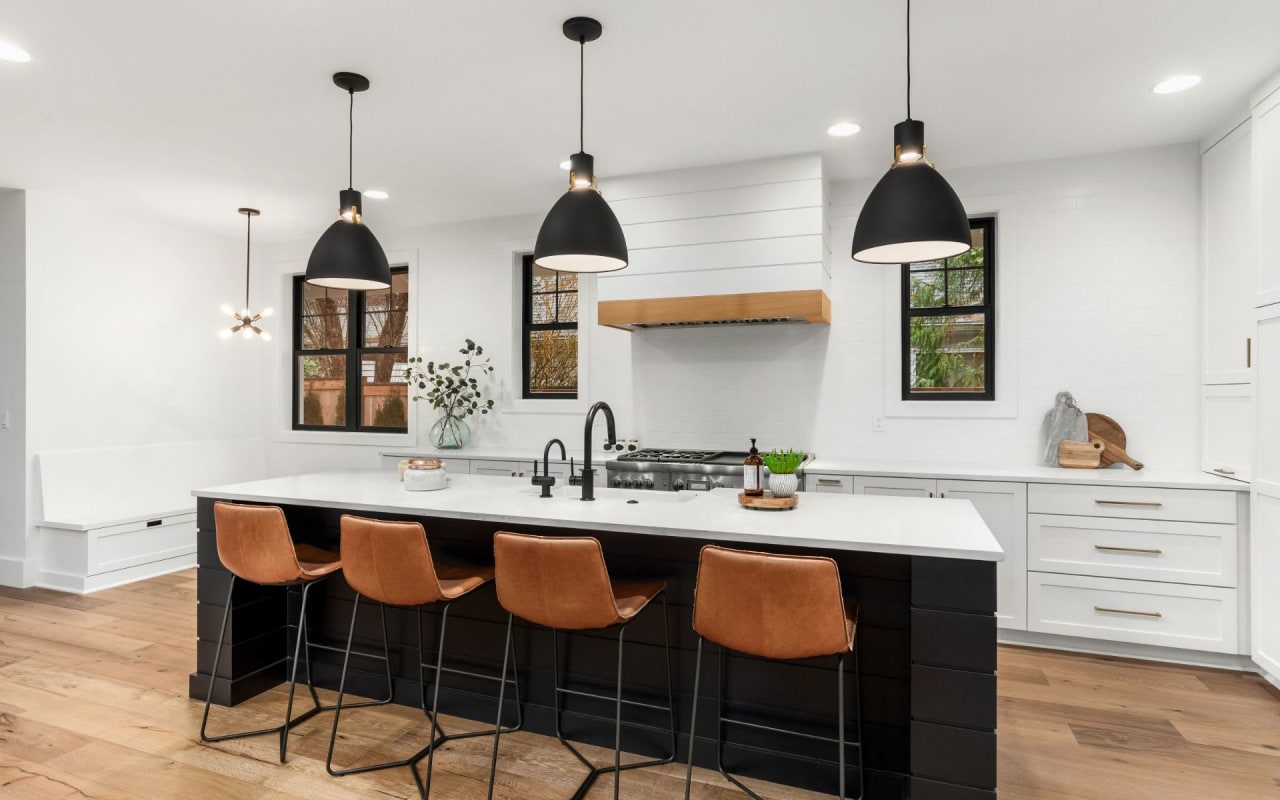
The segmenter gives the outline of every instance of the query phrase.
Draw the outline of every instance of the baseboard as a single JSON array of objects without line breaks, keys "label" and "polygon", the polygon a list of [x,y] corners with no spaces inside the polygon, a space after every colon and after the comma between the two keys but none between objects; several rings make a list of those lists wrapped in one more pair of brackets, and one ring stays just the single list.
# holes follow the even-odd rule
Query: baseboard
[{"label": "baseboard", "polygon": [[1129,643],[1115,642],[1025,631],[1014,631],[1003,629],[998,632],[998,641],[1003,644],[1050,649],[1081,653],[1222,669],[1246,672],[1258,672],[1258,668],[1248,656],[1242,655],[1216,653]]},{"label": "baseboard", "polygon": [[41,571],[35,584],[41,587],[61,591],[79,594],[86,594],[120,586],[186,569],[194,568],[196,564],[196,556],[194,551],[173,557],[92,576],[87,576],[55,571]]},{"label": "baseboard", "polygon": [[36,571],[34,562],[14,557],[0,557],[0,585],[18,588],[27,588],[34,585]]}]

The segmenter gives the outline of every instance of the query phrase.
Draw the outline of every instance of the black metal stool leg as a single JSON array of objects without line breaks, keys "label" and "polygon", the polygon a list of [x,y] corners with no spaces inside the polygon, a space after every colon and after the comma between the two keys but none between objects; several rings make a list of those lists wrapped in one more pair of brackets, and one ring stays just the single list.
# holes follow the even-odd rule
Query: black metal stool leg
[{"label": "black metal stool leg", "polygon": [[846,782],[845,767],[846,758],[845,747],[845,683],[844,654],[839,654],[837,658],[837,702],[836,706],[838,726],[838,767],[839,771],[838,782],[839,789],[838,794],[839,800],[846,800],[845,795]]},{"label": "black metal stool leg", "polygon": [[334,775],[343,774],[334,770],[332,764],[340,716],[343,706],[344,692],[356,622],[361,595],[356,592],[353,603],[352,615],[346,644],[337,700],[334,710],[334,718],[326,761],[326,769],[329,774]]},{"label": "black metal stool leg", "polygon": [[686,777],[685,800],[690,798],[696,731],[698,696],[701,674],[703,647],[704,639],[699,635],[695,665],[695,679],[692,697],[692,709],[689,733],[688,762]]},{"label": "black metal stool leg", "polygon": [[506,641],[504,645],[504,652],[497,715],[495,724],[493,748],[489,778],[488,799],[492,800],[494,788],[499,748],[500,736],[503,731],[501,723],[502,719],[503,703],[505,699],[506,678],[509,659],[513,652],[512,639],[514,615],[508,613]]},{"label": "black metal stool leg", "polygon": [[207,695],[200,733],[202,741],[207,742],[219,741],[222,739],[208,737],[206,732],[212,697],[217,677],[217,673],[224,642],[226,629],[229,618],[236,578],[232,574],[218,640],[215,652],[215,657],[211,668]]}]

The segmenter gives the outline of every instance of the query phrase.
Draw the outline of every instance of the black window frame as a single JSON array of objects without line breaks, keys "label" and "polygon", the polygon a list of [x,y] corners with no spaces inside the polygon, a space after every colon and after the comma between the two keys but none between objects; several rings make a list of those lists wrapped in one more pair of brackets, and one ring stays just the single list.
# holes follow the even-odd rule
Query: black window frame
[{"label": "black window frame", "polygon": [[[945,293],[943,306],[928,308],[911,308],[911,263],[901,264],[901,356],[900,360],[901,384],[901,399],[906,402],[964,401],[987,402],[996,400],[996,294],[995,271],[997,253],[996,248],[996,217],[989,216],[970,218],[971,230],[982,229],[984,288],[982,305],[955,306],[947,305]],[[949,315],[984,314],[984,390],[980,392],[913,392],[911,384],[911,352],[910,331],[912,318]],[[949,283],[944,272],[944,292],[949,291]]]},{"label": "black window frame", "polygon": [[[521,372],[522,398],[530,400],[573,400],[578,398],[580,392],[531,392],[530,387],[531,370],[530,351],[530,344],[533,332],[546,331],[571,330],[577,332],[577,343],[580,355],[581,341],[581,332],[579,322],[534,323],[532,302],[534,265],[532,253],[522,256],[522,278],[521,301],[522,309],[521,356]],[[581,312],[581,286],[582,276],[579,274],[576,292],[578,299],[578,315],[580,320]],[[582,377],[580,369],[577,375],[580,390]]]},{"label": "black window frame", "polygon": [[[406,426],[400,427],[361,425],[361,396],[362,357],[367,355],[404,353],[406,364],[408,359],[408,347],[381,348],[364,346],[366,302],[366,290],[347,290],[347,339],[345,348],[302,349],[305,275],[296,275],[293,282],[292,345],[293,350],[291,420],[293,430],[344,433],[408,434],[408,397],[406,397]],[[345,357],[345,406],[349,411],[344,425],[308,425],[301,421],[302,386],[301,359],[305,356],[320,356],[340,355]],[[392,275],[408,274],[408,265],[391,267]],[[412,296],[406,314],[412,314]]]}]

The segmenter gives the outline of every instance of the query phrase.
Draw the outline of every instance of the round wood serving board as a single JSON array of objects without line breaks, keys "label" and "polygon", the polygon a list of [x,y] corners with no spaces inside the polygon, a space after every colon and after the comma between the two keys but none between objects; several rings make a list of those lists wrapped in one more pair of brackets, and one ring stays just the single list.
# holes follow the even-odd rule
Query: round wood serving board
[{"label": "round wood serving board", "polygon": [[776,497],[766,490],[765,495],[758,497],[750,497],[743,492],[738,495],[738,503],[747,508],[762,510],[785,510],[794,509],[798,503],[798,496],[794,494],[788,497]]}]

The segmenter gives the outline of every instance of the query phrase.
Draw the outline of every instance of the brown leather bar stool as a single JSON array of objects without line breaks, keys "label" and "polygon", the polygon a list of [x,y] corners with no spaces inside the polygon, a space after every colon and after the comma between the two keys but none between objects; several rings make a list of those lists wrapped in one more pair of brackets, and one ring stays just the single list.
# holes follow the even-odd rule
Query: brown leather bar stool
[{"label": "brown leather bar stool", "polygon": [[[574,800],[584,797],[598,775],[614,772],[614,798],[619,798],[620,771],[673,762],[677,748],[672,682],[670,639],[664,581],[615,582],[610,579],[599,540],[591,537],[548,537],[498,532],[494,540],[497,593],[502,607],[509,612],[507,628],[508,653],[512,648],[513,619],[517,617],[552,630],[555,727],[557,738],[590,771],[572,796]],[[647,605],[661,597],[667,658],[667,706],[623,699],[623,645],[627,626]],[[558,650],[559,632],[597,630],[617,627],[617,687],[615,696],[571,690],[561,686]],[[609,701],[615,706],[615,741],[613,766],[596,767],[565,739],[561,731],[561,696],[566,694]],[[621,760],[622,707],[626,705],[669,712],[671,735],[671,756],[622,765]],[[488,794],[492,800],[500,737],[495,735]],[[503,677],[508,668],[504,654]]]},{"label": "brown leather bar stool", "polygon": [[[845,800],[845,747],[852,746],[859,750],[859,799],[865,791],[862,773],[861,700],[858,696],[858,741],[849,744],[845,739],[844,666],[846,654],[854,655],[855,697],[860,693],[856,645],[857,605],[844,602],[837,565],[831,558],[776,555],[707,545],[701,550],[695,596],[693,627],[699,633],[685,798],[690,796],[697,714],[697,699],[701,673],[703,643],[706,639],[720,645],[716,735],[717,767],[722,775],[755,800],[762,798],[725,770],[722,761],[724,724],[730,724],[838,745],[839,797]],[[730,650],[766,659],[793,660],[835,655],[837,668],[836,714],[839,735],[835,739],[724,717],[725,651]]]},{"label": "brown leather bar stool", "polygon": [[[430,791],[435,749],[443,742],[491,734],[488,729],[473,732],[445,734],[437,721],[442,672],[502,683],[503,691],[507,683],[505,672],[506,655],[513,653],[510,641],[504,654],[504,671],[501,677],[443,666],[448,616],[452,604],[493,580],[493,566],[452,564],[433,559],[423,525],[413,521],[383,521],[345,515],[340,518],[344,578],[356,593],[351,620],[326,764],[329,773],[338,776],[404,766],[410,768],[424,800]],[[361,599],[376,601],[385,612],[385,605],[416,608],[418,668],[421,708],[432,724],[427,744],[414,755],[395,761],[335,770],[333,756],[342,709],[356,707],[343,704],[351,648]],[[430,709],[427,705],[426,665],[422,620],[422,607],[439,603],[441,610]],[[518,681],[510,680],[515,687],[516,724],[501,729],[501,717],[506,693],[500,690],[498,711],[500,732],[512,732],[521,729],[522,721]],[[428,759],[425,780],[419,777],[416,766],[424,756]]]},{"label": "brown leather bar stool", "polygon": [[[232,574],[215,654],[200,732],[202,742],[216,742],[274,733],[280,734],[279,760],[285,761],[289,730],[320,712],[334,710],[335,706],[323,706],[313,686],[310,655],[312,648],[341,652],[338,648],[310,643],[307,632],[307,609],[311,586],[341,571],[342,565],[337,555],[313,546],[293,542],[283,511],[279,507],[216,502],[214,506],[216,541],[220,560]],[[281,726],[216,736],[206,735],[212,696],[237,579],[268,586],[302,586],[302,598],[297,636],[293,650],[285,721]],[[299,660],[306,658],[306,682],[314,707],[296,718],[292,716]],[[364,653],[358,655],[383,661],[386,667],[387,699],[361,703],[366,706],[390,703],[392,683],[388,654],[385,649],[382,656]]]}]

